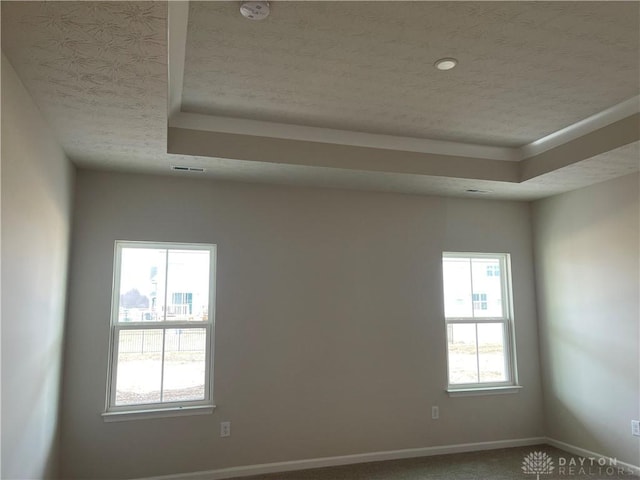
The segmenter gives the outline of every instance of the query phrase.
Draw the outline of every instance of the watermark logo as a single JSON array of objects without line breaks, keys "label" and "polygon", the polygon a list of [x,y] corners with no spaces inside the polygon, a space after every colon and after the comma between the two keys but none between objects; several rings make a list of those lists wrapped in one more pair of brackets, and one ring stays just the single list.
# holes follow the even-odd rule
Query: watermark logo
[{"label": "watermark logo", "polygon": [[522,469],[525,474],[536,474],[536,480],[540,480],[540,475],[551,474],[554,469],[552,458],[545,452],[534,451],[525,456],[522,463]]},{"label": "watermark logo", "polygon": [[524,474],[536,475],[536,480],[540,480],[540,476],[554,473],[558,477],[587,476],[595,476],[598,478],[613,477],[617,478],[628,475],[633,476],[635,472],[632,467],[625,464],[619,464],[617,458],[607,457],[590,457],[570,456],[566,457],[562,456],[557,457],[557,468],[554,464],[554,458],[545,452],[539,451],[533,451],[524,457],[521,468]]}]

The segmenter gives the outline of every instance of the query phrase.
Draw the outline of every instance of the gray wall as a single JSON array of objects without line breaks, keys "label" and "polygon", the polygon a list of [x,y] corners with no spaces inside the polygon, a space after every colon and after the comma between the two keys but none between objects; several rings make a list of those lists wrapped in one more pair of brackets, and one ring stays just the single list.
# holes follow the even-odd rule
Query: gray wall
[{"label": "gray wall", "polygon": [[536,202],[533,209],[536,267],[547,436],[577,446],[640,466],[640,438],[631,436],[630,420],[640,418],[639,291],[639,179],[637,173],[577,191]]},{"label": "gray wall", "polygon": [[[64,478],[130,478],[308,458],[461,443],[533,437],[543,435],[529,205],[523,203],[480,201],[388,194],[221,183],[175,177],[153,177],[80,170],[77,183],[64,394],[62,474]],[[100,415],[104,408],[114,239],[196,242],[210,242],[218,245],[215,387],[216,410],[213,415],[104,423]],[[446,396],[445,331],[442,306],[441,255],[443,250],[511,252],[512,256],[519,374],[524,388],[519,394],[457,398]],[[219,421],[232,421],[232,437],[219,438]],[[440,405],[441,420],[430,420],[430,405]]]},{"label": "gray wall", "polygon": [[2,367],[2,461],[1,478],[22,479],[56,477],[58,435],[58,421],[68,258],[73,184],[73,169],[8,61],[2,56],[2,150],[1,210],[2,226],[1,245],[2,325],[1,329]]}]

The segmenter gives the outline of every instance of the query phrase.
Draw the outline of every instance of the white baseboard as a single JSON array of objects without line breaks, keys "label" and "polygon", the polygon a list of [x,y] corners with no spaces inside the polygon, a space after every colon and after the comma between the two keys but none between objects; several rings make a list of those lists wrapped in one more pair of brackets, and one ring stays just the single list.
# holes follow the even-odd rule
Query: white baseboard
[{"label": "white baseboard", "polygon": [[[546,437],[544,442],[550,445],[576,455],[587,458],[603,459],[608,462],[612,458],[595,452],[593,452],[555,439],[548,437]],[[623,467],[637,476],[640,476],[640,467],[635,465],[631,464],[615,459],[618,466]]]},{"label": "white baseboard", "polygon": [[361,463],[412,458],[445,454],[469,452],[534,445],[547,443],[547,439],[543,437],[529,438],[438,446],[358,454],[280,462],[227,468],[205,471],[145,478],[137,480],[222,480],[262,474],[284,472]]}]

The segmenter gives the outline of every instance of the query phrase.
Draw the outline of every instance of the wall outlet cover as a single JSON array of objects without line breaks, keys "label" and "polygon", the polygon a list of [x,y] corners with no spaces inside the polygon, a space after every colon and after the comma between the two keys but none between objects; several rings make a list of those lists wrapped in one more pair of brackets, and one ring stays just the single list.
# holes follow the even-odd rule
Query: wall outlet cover
[{"label": "wall outlet cover", "polygon": [[432,419],[439,419],[439,407],[437,406],[432,406],[432,411],[431,409],[432,415]]}]

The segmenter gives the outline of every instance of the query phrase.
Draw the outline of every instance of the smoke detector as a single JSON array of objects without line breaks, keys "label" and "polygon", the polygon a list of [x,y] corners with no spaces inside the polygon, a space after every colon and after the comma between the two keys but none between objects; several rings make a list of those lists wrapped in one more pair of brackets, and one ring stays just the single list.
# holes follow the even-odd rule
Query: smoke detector
[{"label": "smoke detector", "polygon": [[243,16],[251,20],[262,20],[268,17],[270,12],[269,2],[265,1],[243,1],[240,7],[240,11]]}]

